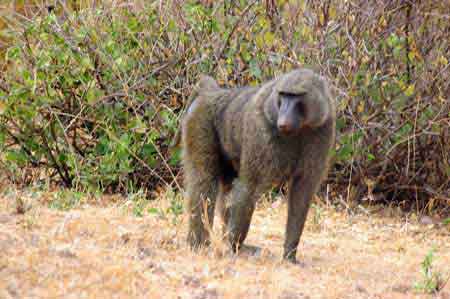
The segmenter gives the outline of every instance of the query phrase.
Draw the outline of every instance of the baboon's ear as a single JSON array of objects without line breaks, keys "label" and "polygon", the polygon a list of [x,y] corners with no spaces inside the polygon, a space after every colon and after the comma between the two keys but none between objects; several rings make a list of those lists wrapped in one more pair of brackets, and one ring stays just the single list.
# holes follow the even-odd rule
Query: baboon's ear
[{"label": "baboon's ear", "polygon": [[220,88],[216,81],[211,77],[206,75],[201,75],[198,83],[197,84],[198,89],[203,90],[211,90],[218,89]]},{"label": "baboon's ear", "polygon": [[308,91],[307,90],[304,86],[300,85],[292,85],[288,86],[281,86],[277,88],[277,92],[281,95],[294,96],[299,96],[307,94]]}]

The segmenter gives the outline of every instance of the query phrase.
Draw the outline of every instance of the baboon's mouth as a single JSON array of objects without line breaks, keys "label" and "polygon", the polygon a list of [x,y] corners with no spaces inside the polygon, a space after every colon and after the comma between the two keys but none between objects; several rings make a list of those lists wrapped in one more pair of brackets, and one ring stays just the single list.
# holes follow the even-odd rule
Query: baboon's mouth
[{"label": "baboon's mouth", "polygon": [[291,136],[296,135],[297,132],[298,134],[297,130],[293,129],[294,128],[278,127],[278,131],[279,131],[281,135],[287,136]]}]

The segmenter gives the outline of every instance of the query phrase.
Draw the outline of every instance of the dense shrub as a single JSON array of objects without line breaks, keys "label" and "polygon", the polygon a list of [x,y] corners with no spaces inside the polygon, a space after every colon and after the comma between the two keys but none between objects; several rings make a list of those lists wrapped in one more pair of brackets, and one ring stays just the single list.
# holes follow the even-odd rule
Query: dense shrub
[{"label": "dense shrub", "polygon": [[9,18],[8,22],[14,25],[0,80],[0,145],[4,152],[1,163],[14,181],[27,179],[29,174],[44,176],[78,189],[93,188],[109,191],[122,191],[144,186],[152,190],[158,185],[173,185],[178,172],[179,150],[171,151],[168,146],[177,128],[180,112],[199,73],[211,74],[224,86],[255,84],[295,67],[311,66],[329,79],[336,95],[339,112],[335,166],[329,177],[330,187],[346,199],[403,200],[432,208],[438,205],[448,209],[450,201],[450,152],[449,55],[450,25],[447,5],[438,1],[407,2],[403,1],[277,1],[276,7],[257,1],[207,1],[203,4],[198,1],[150,1],[146,6],[118,5],[114,7],[101,6],[85,8],[56,7],[50,14],[41,9],[30,19]]}]

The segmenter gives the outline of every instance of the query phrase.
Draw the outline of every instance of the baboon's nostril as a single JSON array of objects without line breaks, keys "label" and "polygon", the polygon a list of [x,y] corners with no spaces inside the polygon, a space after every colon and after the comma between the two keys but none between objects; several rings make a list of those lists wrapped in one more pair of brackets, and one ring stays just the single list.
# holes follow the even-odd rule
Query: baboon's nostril
[{"label": "baboon's nostril", "polygon": [[279,123],[278,126],[279,131],[283,133],[290,133],[292,130],[292,126],[287,123]]}]

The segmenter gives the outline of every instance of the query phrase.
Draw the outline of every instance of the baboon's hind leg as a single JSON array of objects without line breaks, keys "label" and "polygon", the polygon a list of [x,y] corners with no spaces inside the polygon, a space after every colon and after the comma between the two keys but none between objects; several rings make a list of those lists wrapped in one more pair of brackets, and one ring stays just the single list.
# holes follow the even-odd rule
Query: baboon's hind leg
[{"label": "baboon's hind leg", "polygon": [[227,205],[226,198],[226,194],[220,192],[220,196],[218,197],[216,205],[217,205],[217,209],[220,215],[223,222],[226,223],[228,219],[228,210],[226,206]]},{"label": "baboon's hind leg", "polygon": [[230,191],[232,187],[232,184],[224,181],[223,179],[220,184],[219,193],[219,195],[217,199],[216,206],[218,213],[219,213],[222,220],[222,229],[223,237],[226,237],[227,230],[227,226],[229,215],[229,208],[227,207],[228,203],[228,198],[230,194]]},{"label": "baboon's hind leg", "polygon": [[[184,124],[183,133],[183,146],[184,152],[183,157],[185,184],[187,199],[187,211],[189,215],[188,236],[188,243],[193,248],[208,244],[209,238],[207,224],[211,229],[213,225],[215,203],[219,190],[219,185],[220,167],[218,141],[211,120],[207,119],[207,114],[200,112],[200,115],[194,110],[188,115]],[[208,219],[208,223],[204,223],[206,215]],[[207,212],[204,215],[205,207]]]}]

